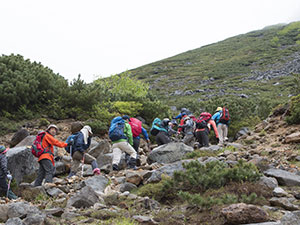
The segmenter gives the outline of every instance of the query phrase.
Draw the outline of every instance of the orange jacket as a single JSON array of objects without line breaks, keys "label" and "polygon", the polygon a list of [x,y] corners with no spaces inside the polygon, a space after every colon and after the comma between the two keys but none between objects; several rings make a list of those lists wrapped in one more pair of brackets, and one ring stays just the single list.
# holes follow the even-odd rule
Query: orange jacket
[{"label": "orange jacket", "polygon": [[[209,120],[208,123],[209,124],[213,127],[214,132],[216,136],[216,138],[219,138],[219,136],[216,124],[214,120]],[[204,128],[202,129],[196,129],[196,133],[198,131],[203,131],[206,129]],[[211,127],[209,127],[209,130],[211,130]]]},{"label": "orange jacket", "polygon": [[50,149],[52,153],[52,154],[48,153],[44,153],[38,158],[38,162],[39,161],[43,159],[49,159],[53,164],[54,166],[54,151],[53,146],[61,147],[62,148],[67,146],[67,143],[63,142],[61,142],[56,139],[50,134],[47,131],[46,134],[43,139],[42,143],[42,147],[45,149],[48,148],[48,150],[50,145]]}]

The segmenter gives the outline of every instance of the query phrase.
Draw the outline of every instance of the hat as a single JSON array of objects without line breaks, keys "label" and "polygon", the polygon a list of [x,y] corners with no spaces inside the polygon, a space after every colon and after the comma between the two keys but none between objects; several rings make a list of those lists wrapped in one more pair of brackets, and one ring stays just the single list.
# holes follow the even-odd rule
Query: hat
[{"label": "hat", "polygon": [[122,119],[126,120],[130,120],[128,121],[131,122],[130,117],[128,115],[124,115],[123,117],[122,115]]},{"label": "hat", "polygon": [[223,110],[222,109],[222,107],[217,107],[216,112]]},{"label": "hat", "polygon": [[5,154],[9,149],[10,148],[5,148],[5,146],[1,145],[0,148],[0,153]]},{"label": "hat", "polygon": [[58,132],[59,128],[55,125],[53,124],[50,124],[46,130],[47,131],[51,129],[51,128],[55,128]]},{"label": "hat", "polygon": [[91,127],[88,125],[87,125],[83,127],[83,129],[87,129],[90,134],[93,134]]}]

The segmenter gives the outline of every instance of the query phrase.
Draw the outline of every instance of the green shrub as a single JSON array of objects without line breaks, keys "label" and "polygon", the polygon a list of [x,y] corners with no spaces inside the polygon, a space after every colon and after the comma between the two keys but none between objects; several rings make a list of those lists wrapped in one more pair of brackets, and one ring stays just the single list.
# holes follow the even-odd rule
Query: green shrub
[{"label": "green shrub", "polygon": [[87,122],[86,120],[86,125],[89,125],[91,127],[94,134],[95,135],[105,135],[103,134],[107,133],[109,127],[110,121],[106,120],[108,121],[96,120],[88,120]]},{"label": "green shrub", "polygon": [[50,123],[47,119],[43,118],[41,118],[39,122],[39,126],[41,127],[44,126],[48,126]]},{"label": "green shrub", "polygon": [[286,119],[286,120],[288,123],[289,124],[299,124],[300,122],[300,95],[298,95],[291,98],[290,117],[289,115]]}]

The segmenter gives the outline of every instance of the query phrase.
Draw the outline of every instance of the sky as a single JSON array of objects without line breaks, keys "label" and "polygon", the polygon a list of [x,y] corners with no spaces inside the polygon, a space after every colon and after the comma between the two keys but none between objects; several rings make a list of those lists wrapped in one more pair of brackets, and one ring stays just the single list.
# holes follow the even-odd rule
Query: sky
[{"label": "sky", "polygon": [[0,54],[8,55],[12,53],[22,55],[26,59],[39,62],[63,76],[70,81],[80,75],[88,83],[100,77],[104,77],[119,73],[191,50],[209,44],[214,43],[239,34],[261,29],[270,25],[300,21],[300,0],[294,0],[167,0],[53,0],[1,0],[0,5]]}]

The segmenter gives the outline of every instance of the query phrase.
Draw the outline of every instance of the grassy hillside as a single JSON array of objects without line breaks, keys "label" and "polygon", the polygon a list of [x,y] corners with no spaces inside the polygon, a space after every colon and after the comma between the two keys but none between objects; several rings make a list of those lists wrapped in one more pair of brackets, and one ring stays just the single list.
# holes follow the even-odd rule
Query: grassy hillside
[{"label": "grassy hillside", "polygon": [[190,107],[194,111],[199,112],[205,110],[213,112],[216,105],[226,105],[232,109],[234,119],[238,120],[245,116],[248,118],[257,116],[261,118],[265,118],[269,114],[271,109],[277,104],[287,102],[290,96],[295,94],[294,78],[293,74],[300,74],[300,22],[295,22],[287,25],[277,25],[264,28],[264,29],[236,36],[217,43],[212,44],[137,68],[131,71],[134,76],[150,84],[150,88],[157,92],[160,96],[169,106],[186,107]]}]

